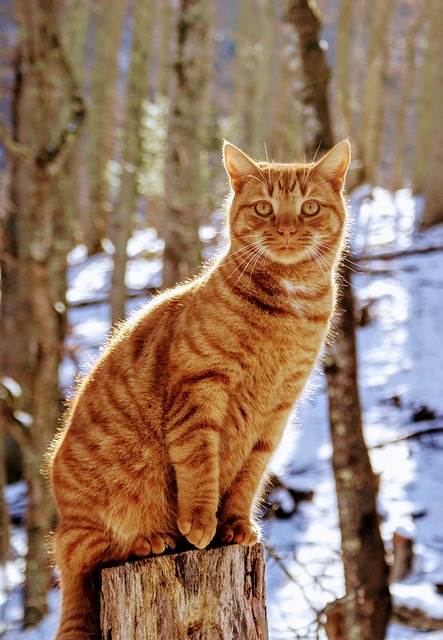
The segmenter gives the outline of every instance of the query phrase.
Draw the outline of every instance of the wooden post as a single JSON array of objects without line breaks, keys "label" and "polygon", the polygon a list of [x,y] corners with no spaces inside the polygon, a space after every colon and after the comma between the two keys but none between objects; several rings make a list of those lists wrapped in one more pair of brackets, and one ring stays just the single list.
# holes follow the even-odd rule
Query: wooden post
[{"label": "wooden post", "polygon": [[195,550],[145,559],[102,570],[100,599],[102,640],[165,640],[191,638],[195,640],[231,640],[235,638],[253,640],[268,640],[265,600],[264,567],[264,552],[262,544],[258,543],[251,547],[235,545],[205,550]]}]

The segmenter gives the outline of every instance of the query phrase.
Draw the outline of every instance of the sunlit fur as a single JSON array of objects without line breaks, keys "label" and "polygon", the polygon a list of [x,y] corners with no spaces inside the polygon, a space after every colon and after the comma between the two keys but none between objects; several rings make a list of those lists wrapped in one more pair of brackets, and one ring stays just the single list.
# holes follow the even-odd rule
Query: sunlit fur
[{"label": "sunlit fur", "polygon": [[[302,390],[315,363],[328,330],[335,299],[335,273],[345,237],[346,211],[341,189],[349,162],[349,144],[344,140],[318,163],[285,165],[254,162],[232,145],[225,143],[224,158],[233,191],[229,212],[229,247],[203,275],[162,295],[117,330],[89,375],[80,384],[64,423],[48,454],[48,467],[61,519],[53,538],[53,555],[61,573],[62,615],[57,640],[99,638],[97,596],[92,587],[92,572],[101,565],[181,547],[184,541],[204,549],[214,538],[223,543],[253,544],[260,536],[253,518],[268,461],[279,441],[290,412]],[[318,214],[305,216],[301,206],[309,199],[319,204]],[[271,204],[272,212],[262,217],[254,207],[260,200]],[[269,205],[257,208],[269,212]]]}]

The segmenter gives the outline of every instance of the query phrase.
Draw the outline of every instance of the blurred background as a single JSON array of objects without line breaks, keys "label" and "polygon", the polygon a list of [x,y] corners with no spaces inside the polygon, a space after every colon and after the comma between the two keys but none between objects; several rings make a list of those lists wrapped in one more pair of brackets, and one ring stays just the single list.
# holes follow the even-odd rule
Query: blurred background
[{"label": "blurred background", "polygon": [[[0,0],[0,403],[2,426],[0,447],[0,561],[0,635],[11,640],[47,618],[49,592],[57,603],[56,576],[50,569],[44,542],[54,523],[54,509],[40,471],[44,455],[76,377],[96,355],[111,326],[159,290],[192,275],[223,241],[224,200],[229,190],[221,159],[222,139],[231,141],[257,160],[312,161],[341,139],[350,138],[353,156],[347,184],[354,213],[351,271],[355,271],[353,317],[358,327],[358,354],[366,438],[381,448],[380,435],[417,440],[409,426],[419,422],[436,436],[443,425],[440,329],[442,317],[443,127],[443,2],[435,0],[227,0]],[[311,627],[300,614],[300,624],[271,609],[272,638],[322,637],[321,611],[328,600],[325,588],[308,610],[317,612]],[[304,410],[325,438],[325,450],[319,445],[307,468],[330,459],[327,410],[321,409],[326,387],[320,372],[317,385],[320,400],[307,400]],[[305,477],[287,462],[280,465],[283,495],[293,477],[308,496],[319,489],[318,477]],[[297,523],[290,530],[271,527],[270,539],[295,553]],[[438,552],[429,584],[443,584],[442,539],[429,543]],[[389,519],[392,505],[386,496],[384,541],[392,540],[398,521]],[[300,511],[304,523],[318,519],[315,500]],[[282,585],[271,571],[271,607]],[[291,453],[307,445],[292,428]],[[54,625],[40,628],[38,637],[53,638]],[[428,495],[435,506],[442,478]],[[443,602],[440,615],[429,613],[436,630],[443,615]],[[344,588],[339,579],[331,591],[337,598]],[[382,473],[386,461],[375,461],[376,473]],[[435,531],[435,511],[425,506]],[[410,521],[416,505],[402,511]],[[432,452],[443,446],[441,440],[433,440]],[[436,456],[432,470],[441,467],[441,457]]]}]

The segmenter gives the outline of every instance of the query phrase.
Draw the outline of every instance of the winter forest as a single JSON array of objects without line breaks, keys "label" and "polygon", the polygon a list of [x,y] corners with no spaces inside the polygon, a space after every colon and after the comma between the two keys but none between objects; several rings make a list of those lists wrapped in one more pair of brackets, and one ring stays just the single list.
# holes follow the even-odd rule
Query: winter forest
[{"label": "winter forest", "polygon": [[224,242],[224,204],[230,188],[222,162],[222,140],[228,140],[257,161],[312,162],[347,137],[353,154],[346,185],[352,220],[348,250],[340,272],[341,301],[333,335],[286,429],[280,448],[272,461],[261,517],[266,564],[266,601],[270,640],[394,640],[443,639],[443,218],[443,2],[439,0],[56,0],[0,0],[0,595],[0,639],[53,640],[58,622],[60,599],[57,574],[48,555],[47,538],[56,521],[54,502],[42,471],[44,456],[79,374],[87,371],[113,326],[161,291],[195,275]]}]

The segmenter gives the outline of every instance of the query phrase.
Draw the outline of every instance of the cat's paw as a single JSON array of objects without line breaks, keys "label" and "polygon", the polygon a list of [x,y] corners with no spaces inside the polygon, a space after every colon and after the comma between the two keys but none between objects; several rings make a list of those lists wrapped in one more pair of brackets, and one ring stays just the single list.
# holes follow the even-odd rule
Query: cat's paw
[{"label": "cat's paw", "polygon": [[216,531],[217,521],[216,516],[211,514],[204,514],[199,510],[195,510],[185,515],[179,515],[177,522],[178,529],[192,545],[200,549],[206,548],[214,537]]},{"label": "cat's paw", "polygon": [[259,527],[251,520],[243,518],[233,519],[231,517],[231,520],[221,526],[218,531],[218,537],[222,543],[226,544],[235,543],[245,545],[251,545],[255,543],[260,539],[261,534]]},{"label": "cat's paw", "polygon": [[160,555],[168,548],[172,550],[176,549],[176,541],[171,535],[156,533],[151,533],[148,537],[140,536],[136,539],[131,551],[131,554],[139,558],[143,558],[152,555]]}]

